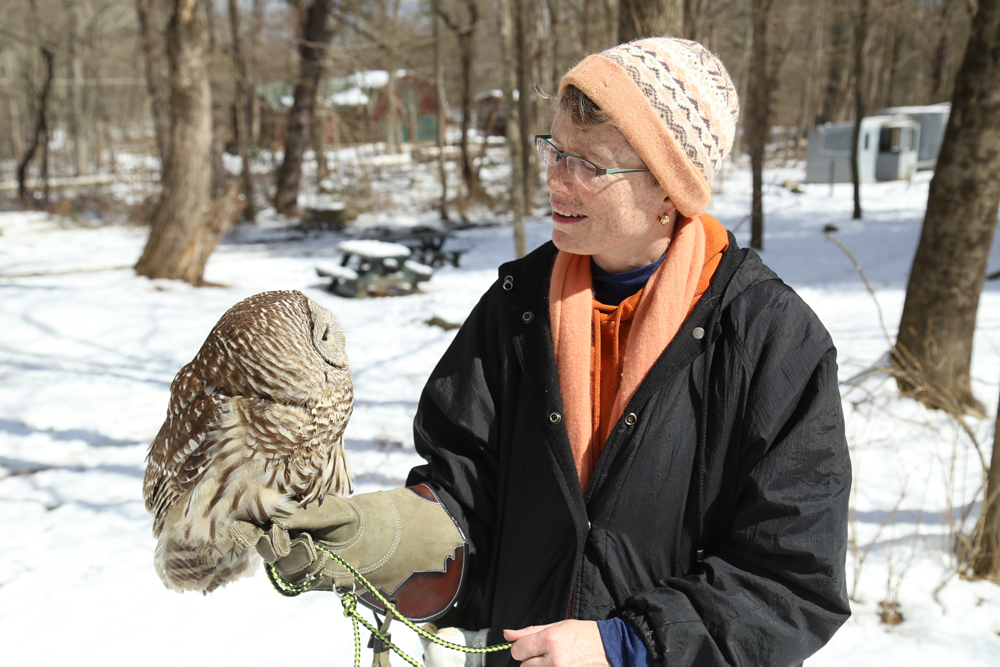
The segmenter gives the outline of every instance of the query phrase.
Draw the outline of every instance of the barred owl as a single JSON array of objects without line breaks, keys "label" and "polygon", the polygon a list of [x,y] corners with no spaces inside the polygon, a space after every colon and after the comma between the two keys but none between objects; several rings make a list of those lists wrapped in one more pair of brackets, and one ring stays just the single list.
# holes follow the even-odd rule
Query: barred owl
[{"label": "barred owl", "polygon": [[154,557],[155,569],[167,588],[207,592],[253,572],[258,562],[230,537],[229,526],[237,519],[263,526],[273,517],[289,516],[296,506],[321,499],[328,493],[343,495],[353,491],[341,436],[353,409],[353,392],[341,328],[332,314],[297,291],[263,292],[239,302],[222,316],[193,360],[179,371],[172,383],[167,416],[148,452],[144,481],[144,505],[154,517],[153,533],[158,539]]}]

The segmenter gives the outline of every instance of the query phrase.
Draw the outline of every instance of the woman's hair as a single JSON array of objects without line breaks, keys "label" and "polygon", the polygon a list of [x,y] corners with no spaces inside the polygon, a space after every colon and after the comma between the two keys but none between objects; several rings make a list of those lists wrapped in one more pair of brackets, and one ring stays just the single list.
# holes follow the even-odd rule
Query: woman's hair
[{"label": "woman's hair", "polygon": [[612,117],[589,98],[585,93],[575,86],[568,84],[559,94],[556,100],[556,109],[562,111],[575,127],[582,129],[606,124],[616,126]]},{"label": "woman's hair", "polygon": [[[560,91],[556,101],[556,110],[564,113],[574,127],[581,130],[603,125],[609,125],[618,129],[618,125],[610,115],[600,107],[581,90],[573,85],[568,85]],[[657,187],[661,186],[651,171],[647,175],[650,183]],[[643,168],[647,167],[646,163],[640,158]]]}]

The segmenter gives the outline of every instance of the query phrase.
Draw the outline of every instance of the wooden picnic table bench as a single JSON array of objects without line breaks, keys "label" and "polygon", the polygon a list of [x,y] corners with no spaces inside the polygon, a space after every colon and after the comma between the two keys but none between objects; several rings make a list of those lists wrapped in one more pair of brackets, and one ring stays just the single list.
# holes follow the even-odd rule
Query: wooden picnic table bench
[{"label": "wooden picnic table bench", "polygon": [[392,240],[410,248],[413,254],[413,258],[426,265],[437,268],[449,263],[456,267],[460,264],[461,255],[469,250],[463,246],[455,247],[454,244],[446,248],[448,241],[454,238],[450,231],[444,230],[428,230],[412,232],[394,237]]},{"label": "wooden picnic table bench", "polygon": [[367,297],[371,291],[400,291],[406,293],[415,291],[419,283],[430,279],[433,274],[433,268],[410,258],[413,253],[410,248],[402,244],[368,239],[344,241],[337,245],[337,250],[343,254],[340,264],[316,266],[317,275],[332,278],[328,290],[332,292],[348,293],[358,298]]}]

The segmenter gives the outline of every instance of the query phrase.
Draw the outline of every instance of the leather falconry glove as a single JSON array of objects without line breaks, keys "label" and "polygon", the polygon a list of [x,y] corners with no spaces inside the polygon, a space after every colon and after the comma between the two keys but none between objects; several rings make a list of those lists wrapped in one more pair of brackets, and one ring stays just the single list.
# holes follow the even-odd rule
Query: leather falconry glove
[{"label": "leather falconry glove", "polygon": [[234,539],[248,548],[253,545],[265,561],[272,563],[285,581],[297,585],[309,582],[310,590],[356,590],[362,602],[376,611],[385,612],[384,606],[343,567],[323,550],[336,554],[356,569],[406,617],[418,622],[436,618],[448,610],[455,600],[464,575],[465,541],[460,530],[429,487],[421,485],[357,495],[349,498],[327,496],[322,505],[313,503],[280,520],[275,519],[267,531],[247,522],[235,522],[230,529]]}]

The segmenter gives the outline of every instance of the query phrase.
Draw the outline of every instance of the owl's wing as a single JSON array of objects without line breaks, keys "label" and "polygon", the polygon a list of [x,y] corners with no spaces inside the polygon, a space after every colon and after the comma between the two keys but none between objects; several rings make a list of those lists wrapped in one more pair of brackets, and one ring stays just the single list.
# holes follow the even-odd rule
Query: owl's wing
[{"label": "owl's wing", "polygon": [[218,440],[217,426],[230,398],[223,395],[206,393],[205,383],[196,378],[187,366],[180,371],[172,384],[167,416],[150,448],[147,458],[143,490],[146,509],[154,515],[154,534],[159,534],[167,513],[176,501],[194,486],[209,465]]},{"label": "owl's wing", "polygon": [[[346,463],[343,450],[342,438],[346,417],[332,420],[323,412],[301,406],[277,403],[268,399],[256,398],[234,397],[231,409],[223,422],[227,440],[234,432],[239,432],[248,451],[246,455],[266,462],[264,467],[266,477],[260,481],[265,487],[304,503],[319,499],[331,490],[334,470],[340,470],[346,476]],[[344,492],[349,485],[339,483],[336,491]]]}]

